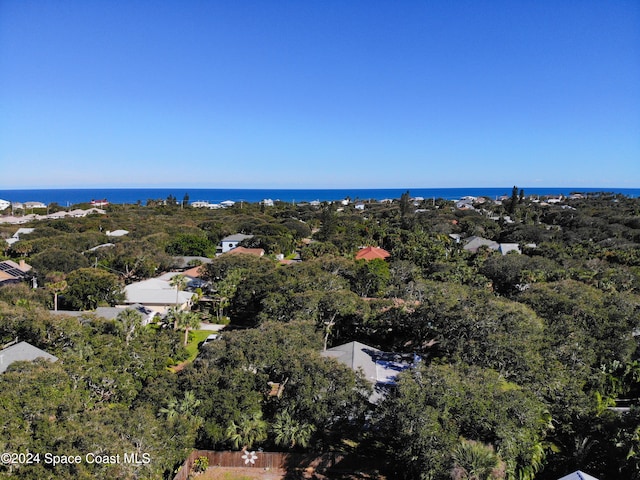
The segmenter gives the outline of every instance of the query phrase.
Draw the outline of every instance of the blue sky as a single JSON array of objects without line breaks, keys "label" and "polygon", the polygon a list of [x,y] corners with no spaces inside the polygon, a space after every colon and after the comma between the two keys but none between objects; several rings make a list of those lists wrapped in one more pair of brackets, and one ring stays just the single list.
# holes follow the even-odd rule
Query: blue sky
[{"label": "blue sky", "polygon": [[0,0],[0,188],[127,187],[177,186],[211,188],[412,188],[522,185],[527,186],[640,187],[640,3],[636,1],[543,0],[403,1],[200,1]]}]

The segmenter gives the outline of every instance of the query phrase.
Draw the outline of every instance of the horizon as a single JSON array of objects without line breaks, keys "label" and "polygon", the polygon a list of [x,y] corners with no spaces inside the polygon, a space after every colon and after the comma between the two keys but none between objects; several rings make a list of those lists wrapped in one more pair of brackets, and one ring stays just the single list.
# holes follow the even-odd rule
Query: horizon
[{"label": "horizon", "polygon": [[[196,189],[178,187],[170,188],[107,188],[85,189],[40,189],[0,190],[0,199],[13,203],[36,201],[48,205],[54,203],[67,206],[90,202],[96,199],[105,199],[111,204],[136,204],[145,201],[169,198],[186,199],[190,203],[203,201],[214,204],[229,200],[237,202],[258,203],[268,198],[287,203],[296,203],[316,201],[339,201],[344,199],[381,201],[387,199],[399,199],[407,191],[413,198],[455,200],[466,197],[483,197],[495,199],[510,196],[514,187],[500,187],[421,188],[403,188],[361,189],[357,188],[307,189]],[[640,188],[614,188],[610,189],[596,188],[548,187],[525,187],[517,187],[527,198],[564,197],[574,194],[614,194],[634,198],[640,197]]]},{"label": "horizon", "polygon": [[13,191],[36,191],[40,190],[47,191],[66,190],[81,191],[104,190],[205,190],[213,191],[218,190],[240,191],[244,190],[253,191],[327,191],[333,190],[338,191],[352,190],[356,191],[369,190],[404,190],[408,191],[415,190],[488,190],[507,189],[511,191],[514,186],[521,190],[541,190],[545,189],[552,190],[582,189],[593,191],[609,191],[640,190],[640,187],[601,186],[563,185],[524,186],[514,185],[509,186],[505,185],[471,186],[473,185],[442,187],[404,187],[400,186],[382,187],[320,187],[314,188],[292,187],[207,187],[176,185],[166,186],[105,186],[83,187],[44,187],[22,188],[0,188],[0,192]]},{"label": "horizon", "polygon": [[51,189],[398,189],[397,185],[422,184],[422,188],[498,188],[502,185],[527,185],[531,188],[639,188],[640,176],[640,3],[626,0],[604,3],[593,0],[570,4],[547,1],[519,4],[504,0],[429,4],[413,1],[392,5],[380,1],[343,3],[250,2],[245,4],[188,1],[178,4],[90,2],[1,1],[0,5],[0,105],[0,164],[5,165],[0,190]]}]

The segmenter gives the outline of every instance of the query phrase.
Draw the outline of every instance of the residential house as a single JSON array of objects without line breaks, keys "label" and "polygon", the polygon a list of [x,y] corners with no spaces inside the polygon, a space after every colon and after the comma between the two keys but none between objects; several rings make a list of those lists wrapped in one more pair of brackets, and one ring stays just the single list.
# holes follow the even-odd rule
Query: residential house
[{"label": "residential house", "polygon": [[355,259],[360,260],[362,259],[367,261],[375,259],[385,259],[391,256],[390,253],[383,249],[378,247],[369,246],[361,249],[356,253]]},{"label": "residential house", "polygon": [[361,371],[365,378],[374,385],[374,391],[370,398],[371,403],[377,403],[385,394],[388,389],[395,386],[397,377],[399,373],[415,366],[420,359],[416,356],[384,352],[359,342],[351,342],[325,350],[321,355],[326,358],[332,358],[345,365],[355,371]]},{"label": "residential house", "polygon": [[98,307],[94,312],[97,316],[108,320],[112,320],[117,318],[119,314],[125,311],[130,310],[136,311],[142,315],[142,325],[145,326],[153,322],[156,316],[158,316],[158,312],[151,309],[140,304],[135,304],[128,307]]},{"label": "residential house", "polygon": [[218,204],[213,204],[207,201],[196,201],[191,203],[191,207],[196,208],[203,208],[216,209],[223,208],[222,205]]},{"label": "residential house", "polygon": [[0,262],[0,285],[13,283],[17,283],[25,279],[26,279],[28,272],[33,268],[22,260],[18,263],[8,260]]},{"label": "residential house", "polygon": [[220,244],[217,249],[217,253],[220,254],[225,253],[237,247],[241,241],[254,237],[251,235],[247,235],[239,233],[232,235],[226,237],[221,240]]},{"label": "residential house", "polygon": [[455,203],[456,208],[464,210],[467,209],[474,209],[474,208],[473,204],[477,201],[476,197],[470,196],[467,196],[463,197]]},{"label": "residential house", "polygon": [[[77,209],[70,212],[62,211],[55,212],[51,214],[45,215],[30,214],[18,217],[11,215],[0,217],[0,223],[17,224],[21,224],[36,220],[51,219],[58,219],[70,216],[75,217],[84,217],[90,214],[106,214],[105,210],[95,208],[91,208],[86,210]],[[12,208],[17,209],[15,202]],[[20,209],[24,205],[20,204]]]},{"label": "residential house", "polygon": [[263,248],[248,248],[239,246],[227,252],[228,255],[235,254],[242,254],[251,255],[255,256],[260,257],[264,256],[265,252]]},{"label": "residential house", "polygon": [[476,253],[478,249],[482,247],[486,247],[492,250],[496,250],[499,248],[499,244],[497,242],[477,236],[472,236],[467,239],[463,249],[472,253]]},{"label": "residential house", "polygon": [[5,372],[12,363],[20,361],[33,361],[39,358],[43,358],[55,362],[59,359],[55,356],[28,343],[23,341],[12,345],[0,350],[0,374]]},{"label": "residential house", "polygon": [[502,255],[506,255],[509,253],[514,251],[520,254],[521,250],[518,243],[500,243],[499,246],[498,250]]},{"label": "residential house", "polygon": [[4,210],[10,206],[11,204],[12,203],[3,199],[0,199],[0,211]]},{"label": "residential house", "polygon": [[29,201],[24,203],[24,210],[43,209],[47,209],[47,205],[41,202],[35,201]]},{"label": "residential house", "polygon": [[[188,281],[187,285],[187,289],[192,291],[198,288],[202,289],[206,289],[211,285],[205,281],[200,278],[204,272],[203,271],[202,265],[195,266],[186,270],[182,271],[182,275],[186,277]],[[206,263],[210,263],[212,261],[208,258],[209,262]]]},{"label": "residential house", "polygon": [[172,256],[172,262],[173,268],[180,270],[189,270],[196,266],[200,266],[206,264],[211,263],[213,260],[207,257],[197,256]]},{"label": "residential house", "polygon": [[[187,309],[190,305],[194,293],[180,290],[176,292],[176,288],[170,284],[171,276],[165,275],[165,276],[132,283],[124,288],[126,299],[123,305],[119,305],[119,307],[125,307],[140,304],[151,310],[161,314],[165,314],[171,306],[176,306],[180,309]],[[175,276],[179,272],[172,272]]]},{"label": "residential house", "polygon": [[19,228],[12,236],[11,238],[6,239],[6,242],[10,245],[11,245],[19,241],[20,241],[20,236],[23,235],[27,235],[31,233],[36,229],[34,228]]}]

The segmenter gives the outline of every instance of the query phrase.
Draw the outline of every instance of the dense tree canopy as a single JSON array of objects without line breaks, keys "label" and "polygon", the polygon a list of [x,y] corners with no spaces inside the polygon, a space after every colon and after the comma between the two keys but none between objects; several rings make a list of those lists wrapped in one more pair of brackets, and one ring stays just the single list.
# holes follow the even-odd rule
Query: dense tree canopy
[{"label": "dense tree canopy", "polygon": [[[612,194],[578,196],[553,205],[515,190],[502,203],[480,198],[463,211],[444,199],[413,200],[408,192],[395,202],[337,205],[245,204],[219,210],[190,208],[175,198],[151,200],[146,205],[113,205],[105,215],[33,222],[34,231],[3,250],[6,258],[31,264],[40,289],[26,284],[0,286],[0,345],[18,338],[59,357],[59,362],[16,363],[0,376],[0,448],[9,451],[37,450],[63,454],[147,452],[152,462],[140,465],[0,465],[1,478],[170,478],[192,448],[251,448],[355,454],[363,458],[362,469],[379,470],[389,478],[432,479],[494,478],[555,480],[578,468],[600,478],[640,479],[640,450],[637,400],[640,396],[640,200]],[[90,312],[97,307],[120,304],[124,285],[184,266],[182,256],[208,256],[193,310],[146,327],[131,310],[107,321]],[[360,373],[320,354],[324,349],[355,340],[385,351],[418,356],[418,366],[400,374],[398,384],[378,405],[369,402],[372,386]],[[220,239],[235,232],[254,236],[243,245],[265,249],[266,256],[214,255]],[[463,245],[473,234],[501,243],[517,243],[522,253],[503,254],[488,248],[468,252]],[[193,334],[202,318],[229,324],[216,340],[198,346]],[[392,253],[387,260],[355,261],[356,250],[372,244]],[[50,314],[57,302],[59,310],[80,310],[79,318]],[[107,237],[107,230],[127,229],[125,237]],[[16,228],[0,224],[0,234],[7,239]],[[627,414],[610,408],[631,405]]]}]

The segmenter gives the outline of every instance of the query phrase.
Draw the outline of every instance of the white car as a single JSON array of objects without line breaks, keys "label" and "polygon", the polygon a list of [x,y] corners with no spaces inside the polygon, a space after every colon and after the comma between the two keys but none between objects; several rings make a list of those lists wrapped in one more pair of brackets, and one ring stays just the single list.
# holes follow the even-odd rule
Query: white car
[{"label": "white car", "polygon": [[217,334],[210,334],[204,341],[202,344],[203,346],[212,341],[217,339],[220,336]]}]

